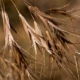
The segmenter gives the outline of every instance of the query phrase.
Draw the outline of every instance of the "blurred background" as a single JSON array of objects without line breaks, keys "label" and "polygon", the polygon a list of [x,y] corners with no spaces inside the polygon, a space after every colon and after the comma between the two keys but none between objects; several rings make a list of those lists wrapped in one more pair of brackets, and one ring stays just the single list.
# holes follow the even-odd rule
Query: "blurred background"
[{"label": "blurred background", "polygon": [[[17,12],[10,0],[3,0],[5,5],[6,13],[7,11],[10,21],[10,22],[17,31],[21,36],[21,38],[18,36],[12,31],[12,33],[15,39],[18,43],[18,44],[24,48],[24,49],[28,50],[28,49],[30,46],[29,41],[26,36],[23,28],[21,23],[20,22]],[[28,0],[32,5],[36,6],[42,10],[45,11],[47,9],[52,8],[56,8],[61,7],[68,3],[70,0]],[[33,26],[33,24],[32,19],[29,12],[27,8],[22,1],[23,0],[13,0],[14,2],[17,6],[17,7],[23,16],[24,16],[31,26]],[[71,78],[73,77],[66,74],[67,73],[63,74],[65,73],[62,74],[58,68],[56,70],[56,67],[53,73],[53,77],[52,80],[74,80],[74,78]],[[2,19],[0,15],[0,50],[4,45],[4,35],[3,28]],[[76,18],[77,19],[73,21],[74,25],[75,33],[80,34],[80,25],[79,27],[80,20],[79,16],[75,16]],[[75,0],[73,0],[71,4],[70,3],[69,7],[65,8],[68,10],[69,8],[69,10],[73,8],[74,5],[76,6],[74,7],[75,9],[79,9],[80,8],[79,4],[80,6],[80,0],[77,0],[76,4],[75,1]],[[74,32],[72,27],[69,26],[73,26],[72,25],[70,20],[67,20],[63,22],[66,26],[67,27],[63,26],[62,27],[62,28],[69,31]],[[76,38],[72,37],[68,35],[69,40],[74,41],[72,42],[76,41]],[[73,14],[77,15],[80,15],[80,12],[78,11]],[[80,48],[80,44],[76,44],[79,48]],[[41,56],[39,53],[38,57]],[[47,60],[45,61],[48,61],[49,64],[49,61]],[[55,17],[57,17],[56,14]],[[79,39],[78,42],[80,42]],[[48,59],[50,57],[46,58]],[[49,74],[48,72],[47,75]],[[57,79],[60,78],[62,79]],[[46,78],[45,80],[47,80]]]}]

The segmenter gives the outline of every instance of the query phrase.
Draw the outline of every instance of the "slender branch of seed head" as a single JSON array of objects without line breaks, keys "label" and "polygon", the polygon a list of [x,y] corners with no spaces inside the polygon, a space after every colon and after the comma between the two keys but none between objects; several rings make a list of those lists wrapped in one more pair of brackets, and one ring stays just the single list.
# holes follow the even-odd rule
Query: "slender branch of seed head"
[{"label": "slender branch of seed head", "polygon": [[13,0],[10,1],[13,3],[13,4],[19,15],[19,10],[18,9],[13,1]]},{"label": "slender branch of seed head", "polygon": [[5,11],[5,8],[3,0],[0,0],[1,10],[4,11]]}]

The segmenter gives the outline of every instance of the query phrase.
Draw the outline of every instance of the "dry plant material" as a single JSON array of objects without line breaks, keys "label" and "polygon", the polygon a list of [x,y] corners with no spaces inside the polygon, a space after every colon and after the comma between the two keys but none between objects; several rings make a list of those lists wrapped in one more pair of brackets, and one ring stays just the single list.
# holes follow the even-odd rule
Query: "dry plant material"
[{"label": "dry plant material", "polygon": [[[8,67],[9,73],[9,79],[12,80],[16,80],[16,77],[18,77],[18,79],[25,80],[25,72],[28,67],[29,64],[28,63],[25,58],[26,58],[24,54],[23,54],[21,50],[23,49],[17,44],[17,43],[14,39],[11,32],[11,29],[8,16],[4,8],[2,7],[4,6],[2,1],[1,11],[2,9],[1,13],[2,13],[3,24],[4,28],[5,40],[5,45],[2,50],[3,50],[3,55],[1,59],[2,60],[2,64],[4,64],[5,63],[7,67],[7,68],[5,68],[6,70]],[[14,74],[18,74],[17,76],[14,76]],[[15,69],[15,73],[14,72]]]},{"label": "dry plant material", "polygon": [[[50,15],[52,13],[56,14],[60,14],[66,17],[71,19],[71,20],[75,19],[73,15],[72,16],[71,11],[69,11],[65,10],[65,6],[66,8],[72,1],[72,0],[66,5],[60,8],[52,8],[45,11],[41,11],[40,9],[35,6],[33,6],[26,0],[22,0],[26,6],[29,10],[33,20],[34,26],[34,27],[29,24],[24,16],[21,14],[13,1],[14,0],[11,0],[11,1],[15,7],[17,11],[18,15],[23,27],[25,32],[29,39],[34,50],[34,54],[35,56],[30,55],[30,53],[29,53],[19,46],[16,41],[15,41],[11,32],[11,29],[13,29],[15,33],[19,35],[18,33],[10,24],[8,16],[5,10],[3,0],[1,0],[1,11],[3,22],[4,29],[5,41],[5,45],[2,50],[3,50],[3,53],[1,57],[0,55],[0,60],[3,65],[5,65],[5,69],[9,68],[7,69],[10,71],[8,72],[10,80],[27,80],[25,79],[32,80],[37,80],[41,79],[42,80],[42,77],[49,78],[47,79],[51,80],[53,72],[54,63],[56,62],[58,68],[63,70],[70,76],[74,77],[76,79],[74,80],[79,80],[79,70],[80,70],[78,65],[76,53],[76,49],[74,49],[75,45],[75,44],[70,41],[66,38],[66,34],[80,38],[80,36],[74,33],[72,33],[63,29],[62,30],[59,26],[63,25],[63,23],[59,22],[58,19],[59,18],[55,19],[56,18]],[[24,55],[23,51],[24,51],[29,54],[32,59],[33,57],[34,65],[35,65],[34,67],[35,73],[29,66],[29,64],[27,60],[25,59],[28,57]],[[43,63],[41,64],[36,62],[38,61],[37,55],[39,55],[38,49],[42,53],[43,61]],[[43,34],[40,26],[37,21],[36,18],[37,18],[42,22],[45,29]],[[49,53],[49,64],[51,65],[46,65],[46,54]],[[71,54],[74,59],[74,62],[73,62],[67,57],[67,53]],[[49,77],[44,76],[46,75],[45,73],[49,68]],[[75,75],[71,68],[72,66],[76,71],[76,74],[78,75]],[[3,80],[2,75],[3,74],[0,74],[0,78]],[[40,64],[40,69],[38,69],[38,64]],[[17,79],[15,75],[15,74],[17,74]],[[38,75],[39,73],[40,77],[36,75]],[[1,52],[2,54],[2,51]]]}]

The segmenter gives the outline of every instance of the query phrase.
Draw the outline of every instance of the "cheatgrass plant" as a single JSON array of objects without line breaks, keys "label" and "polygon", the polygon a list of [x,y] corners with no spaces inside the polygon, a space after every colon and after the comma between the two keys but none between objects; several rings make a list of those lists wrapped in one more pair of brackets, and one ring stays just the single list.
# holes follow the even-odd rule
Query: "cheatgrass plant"
[{"label": "cheatgrass plant", "polygon": [[[74,18],[79,16],[72,14],[76,11],[79,11],[73,8],[70,10],[66,10],[66,8],[70,5],[73,0],[72,0],[67,4],[62,7],[58,8],[54,8],[48,9],[44,11],[40,10],[38,7],[34,6],[31,4],[26,0],[22,0],[23,3],[30,12],[33,22],[33,26],[31,26],[23,15],[22,15],[13,1],[14,0],[10,0],[15,8],[19,18],[21,25],[22,23],[22,27],[23,27],[27,37],[30,41],[31,42],[29,42],[31,46],[30,49],[34,48],[33,55],[31,53],[24,49],[15,41],[11,31],[12,30],[17,34],[15,35],[22,36],[14,28],[9,20],[9,18],[5,8],[4,0],[0,0],[1,2],[0,7],[1,5],[1,14],[3,22],[4,33],[5,37],[5,43],[4,47],[0,50],[0,80],[54,80],[58,80],[58,78],[55,77],[59,77],[61,76],[61,77],[66,75],[70,77],[70,80],[71,80],[71,78],[75,80],[79,80],[80,78],[79,74],[80,74],[79,62],[79,58],[78,55],[80,54],[78,49],[75,44],[71,40],[67,38],[68,34],[69,36],[73,36],[78,39],[80,38],[80,36],[79,35],[75,33],[75,30],[74,31],[74,33],[73,33],[61,28],[61,26],[63,26],[68,27],[65,25],[64,26],[65,21],[70,19],[70,20],[73,25],[73,20],[76,20],[76,18]],[[63,19],[55,17],[52,14],[60,15],[64,17]],[[54,70],[54,66],[57,67],[58,71],[57,70]],[[57,71],[60,74],[57,76]],[[40,56],[36,56],[40,54],[42,55]],[[59,80],[63,80],[60,77]],[[42,23],[42,25],[39,24]],[[71,27],[71,26],[67,26],[69,27]],[[41,29],[45,28],[44,29],[44,30]],[[28,59],[30,60],[27,60]],[[41,59],[43,60],[40,60]]]}]

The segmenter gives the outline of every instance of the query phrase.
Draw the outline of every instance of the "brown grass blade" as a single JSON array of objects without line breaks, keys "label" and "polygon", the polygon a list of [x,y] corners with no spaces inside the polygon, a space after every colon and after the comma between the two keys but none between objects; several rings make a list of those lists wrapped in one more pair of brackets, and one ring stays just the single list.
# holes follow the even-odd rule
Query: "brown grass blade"
[{"label": "brown grass blade", "polygon": [[[36,61],[37,59],[37,49],[36,42],[33,36],[32,37],[33,44],[34,46],[35,55],[35,59]],[[35,60],[35,73],[36,74],[37,69],[37,65]]]},{"label": "brown grass blade", "polygon": [[72,35],[76,37],[80,38],[80,35],[75,34],[64,30],[59,28],[60,27],[55,26],[52,22],[48,21],[49,24],[54,28],[62,32]]},{"label": "brown grass blade", "polygon": [[34,21],[34,24],[36,33],[42,37],[42,35],[41,30],[40,30],[38,25],[36,21]]},{"label": "brown grass blade", "polygon": [[2,11],[2,16],[4,28],[5,36],[5,48],[10,42],[10,46],[12,46],[13,37],[12,36],[10,30],[10,26],[8,16],[6,12],[4,11]]}]

